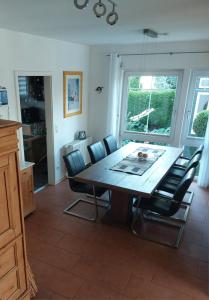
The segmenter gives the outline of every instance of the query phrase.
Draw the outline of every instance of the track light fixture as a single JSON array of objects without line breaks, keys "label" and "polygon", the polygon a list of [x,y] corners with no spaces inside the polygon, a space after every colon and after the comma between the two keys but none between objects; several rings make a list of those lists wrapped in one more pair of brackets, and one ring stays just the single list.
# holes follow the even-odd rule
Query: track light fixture
[{"label": "track light fixture", "polygon": [[[117,6],[115,2],[111,0],[105,0],[112,4],[112,11],[111,11],[107,14],[106,21],[109,25],[114,25],[117,23],[119,16],[118,18],[118,14],[115,10],[116,6]],[[105,5],[102,1],[103,0],[97,0],[99,1],[95,3],[93,7],[93,11],[96,17],[99,18],[103,17],[106,14],[107,10],[107,9]],[[74,0],[74,4],[76,8],[81,9],[83,9],[87,7],[89,3],[89,0]]]}]

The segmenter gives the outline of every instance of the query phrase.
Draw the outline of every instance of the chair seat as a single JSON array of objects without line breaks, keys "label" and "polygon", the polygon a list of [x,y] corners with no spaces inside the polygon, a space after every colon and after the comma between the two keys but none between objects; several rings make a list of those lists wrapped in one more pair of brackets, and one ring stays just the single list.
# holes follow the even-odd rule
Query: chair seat
[{"label": "chair seat", "polygon": [[170,170],[168,175],[171,177],[173,177],[182,178],[185,174],[185,169],[181,168],[183,169],[176,167],[172,167]]},{"label": "chair seat", "polygon": [[153,211],[161,215],[165,216],[169,216],[171,215],[170,210],[171,205],[171,201],[170,199],[160,198],[160,199],[153,196],[154,197],[148,198],[150,199],[144,198],[142,198],[140,204],[140,208],[144,209],[145,210]]},{"label": "chair seat", "polygon": [[175,165],[179,165],[184,167],[188,167],[187,166],[189,163],[189,159],[185,158],[181,158],[181,157],[176,161]]},{"label": "chair seat", "polygon": [[[71,179],[71,189],[75,192],[79,193],[83,193],[91,195],[94,195],[93,188],[93,186],[92,185],[79,182],[75,181],[73,183]],[[107,191],[107,189],[100,187],[95,187],[95,194],[98,198],[99,197]]]},{"label": "chair seat", "polygon": [[167,176],[158,187],[157,189],[160,190],[165,191],[172,194],[175,192],[176,188],[180,181],[178,178],[170,177]]}]

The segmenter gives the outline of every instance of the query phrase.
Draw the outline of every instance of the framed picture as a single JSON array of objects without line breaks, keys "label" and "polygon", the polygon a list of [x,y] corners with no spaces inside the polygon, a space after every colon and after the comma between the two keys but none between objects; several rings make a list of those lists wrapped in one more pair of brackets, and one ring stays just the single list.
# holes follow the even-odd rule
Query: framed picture
[{"label": "framed picture", "polygon": [[82,91],[83,73],[81,72],[63,72],[64,78],[63,77],[64,83],[64,116],[65,118],[82,113]]}]

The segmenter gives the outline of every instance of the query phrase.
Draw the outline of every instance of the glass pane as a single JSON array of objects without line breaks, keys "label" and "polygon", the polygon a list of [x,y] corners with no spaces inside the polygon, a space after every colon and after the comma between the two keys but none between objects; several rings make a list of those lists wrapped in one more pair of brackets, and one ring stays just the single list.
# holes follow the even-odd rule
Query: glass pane
[{"label": "glass pane", "polygon": [[128,100],[126,116],[126,123],[125,130],[132,131],[149,134],[164,135],[170,135],[172,114],[176,93],[178,77],[176,76],[128,76]]},{"label": "glass pane", "polygon": [[[194,153],[198,148],[199,147],[185,146],[184,147],[183,156],[189,158],[191,158]],[[196,169],[195,176],[198,176],[199,172],[199,165]]]},{"label": "glass pane", "polygon": [[[205,135],[208,117],[209,117],[209,78],[202,77],[198,77],[200,78],[197,78],[196,87],[194,91],[193,106],[192,115],[191,115],[189,131],[189,136],[196,137],[204,137]],[[206,88],[207,86],[208,84],[208,88]]]},{"label": "glass pane", "polygon": [[203,77],[201,78],[200,79],[199,88],[209,88],[209,77]]}]

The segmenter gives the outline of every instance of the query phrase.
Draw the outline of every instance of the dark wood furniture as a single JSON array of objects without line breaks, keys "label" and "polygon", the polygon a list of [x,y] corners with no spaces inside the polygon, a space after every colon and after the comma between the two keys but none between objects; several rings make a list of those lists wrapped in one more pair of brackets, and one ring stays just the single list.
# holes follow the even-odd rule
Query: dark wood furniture
[{"label": "dark wood furniture", "polygon": [[[80,173],[75,177],[77,181],[93,184],[97,186],[101,186],[106,188],[112,190],[111,207],[104,218],[110,220],[124,224],[130,224],[132,217],[131,201],[133,195],[149,198],[158,185],[181,154],[183,149],[181,148],[159,146],[147,144],[133,143],[129,143],[129,144],[121,148],[85,170]],[[128,155],[140,147],[149,147],[153,149],[162,149],[166,150],[163,154],[142,176],[132,175],[126,173],[114,171],[110,169]]]}]

